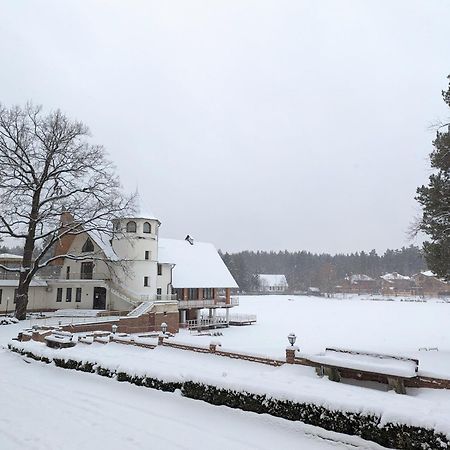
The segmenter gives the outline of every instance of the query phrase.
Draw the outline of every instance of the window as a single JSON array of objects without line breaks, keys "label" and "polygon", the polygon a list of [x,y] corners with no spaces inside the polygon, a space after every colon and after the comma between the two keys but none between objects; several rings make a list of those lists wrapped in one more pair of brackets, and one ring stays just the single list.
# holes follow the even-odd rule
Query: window
[{"label": "window", "polygon": [[151,233],[151,226],[149,222],[144,222],[143,227],[143,232],[146,233]]},{"label": "window", "polygon": [[159,264],[157,266],[157,275],[160,276],[162,275],[162,266],[163,265]]},{"label": "window", "polygon": [[81,302],[82,288],[76,288],[76,291],[75,302]]},{"label": "window", "polygon": [[67,266],[66,269],[66,279],[69,280],[70,278],[70,266]]},{"label": "window", "polygon": [[94,246],[92,241],[89,237],[85,242],[82,248],[82,253],[93,252],[94,250]]},{"label": "window", "polygon": [[63,289],[61,288],[57,288],[57,291],[56,302],[60,302],[62,301],[62,297]]},{"label": "window", "polygon": [[203,291],[203,299],[212,299],[213,297],[213,288],[204,288]]},{"label": "window", "polygon": [[71,302],[72,300],[72,288],[66,288],[66,302]]},{"label": "window", "polygon": [[81,279],[93,279],[93,262],[82,262],[81,265]]},{"label": "window", "polygon": [[162,293],[162,289],[161,288],[157,288],[157,295],[161,295]]},{"label": "window", "polygon": [[129,221],[126,226],[126,231],[130,233],[135,233],[137,231],[137,227],[136,222],[133,221]]},{"label": "window", "polygon": [[144,278],[144,287],[148,287],[149,285],[149,278],[150,277],[146,276]]},{"label": "window", "polygon": [[150,251],[145,251],[145,260],[149,260],[150,258]]},{"label": "window", "polygon": [[189,288],[188,291],[188,300],[198,300],[198,289],[196,288]]}]

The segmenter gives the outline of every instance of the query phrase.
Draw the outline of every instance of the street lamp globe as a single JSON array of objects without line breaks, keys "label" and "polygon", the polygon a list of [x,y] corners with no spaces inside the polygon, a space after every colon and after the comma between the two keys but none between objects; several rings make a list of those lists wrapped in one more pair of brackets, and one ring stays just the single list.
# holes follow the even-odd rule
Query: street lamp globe
[{"label": "street lamp globe", "polygon": [[290,333],[288,336],[288,340],[292,347],[295,344],[296,340],[297,337],[296,337],[295,333]]},{"label": "street lamp globe", "polygon": [[161,329],[163,334],[166,334],[168,327],[167,323],[163,322],[162,324],[161,322]]}]

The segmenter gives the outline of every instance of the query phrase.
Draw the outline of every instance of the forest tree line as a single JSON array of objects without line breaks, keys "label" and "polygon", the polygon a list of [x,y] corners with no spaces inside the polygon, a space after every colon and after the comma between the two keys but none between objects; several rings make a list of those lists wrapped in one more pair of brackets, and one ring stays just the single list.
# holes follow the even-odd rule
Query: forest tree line
[{"label": "forest tree line", "polygon": [[426,263],[420,249],[414,245],[396,250],[387,250],[380,256],[374,249],[368,253],[363,251],[349,254],[317,254],[305,251],[292,252],[286,251],[273,252],[275,251],[244,251],[236,253],[220,253],[226,265],[234,277],[239,286],[241,291],[255,291],[257,286],[257,274],[285,274],[290,290],[297,291],[303,291],[311,287],[318,287],[324,292],[334,292],[335,287],[344,280],[346,276],[354,274],[365,274],[373,278],[378,277],[386,273],[395,272],[409,276],[427,269]]}]

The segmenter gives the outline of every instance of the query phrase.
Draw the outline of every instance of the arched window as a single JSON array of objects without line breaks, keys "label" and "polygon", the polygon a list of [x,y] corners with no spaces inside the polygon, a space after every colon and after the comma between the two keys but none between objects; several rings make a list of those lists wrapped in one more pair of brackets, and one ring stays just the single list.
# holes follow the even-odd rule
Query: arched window
[{"label": "arched window", "polygon": [[137,229],[137,227],[136,222],[132,221],[129,221],[126,226],[126,231],[130,233],[135,233]]},{"label": "arched window", "polygon": [[93,243],[89,237],[85,242],[82,248],[82,252],[84,253],[88,252],[92,252],[94,251],[94,247]]},{"label": "arched window", "polygon": [[151,224],[148,222],[144,222],[143,227],[143,232],[146,233],[151,233]]}]

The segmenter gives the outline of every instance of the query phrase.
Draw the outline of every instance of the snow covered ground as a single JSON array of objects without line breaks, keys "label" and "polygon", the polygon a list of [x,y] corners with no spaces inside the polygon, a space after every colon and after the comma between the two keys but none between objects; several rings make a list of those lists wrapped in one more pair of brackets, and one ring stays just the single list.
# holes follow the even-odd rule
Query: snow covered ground
[{"label": "snow covered ground", "polygon": [[[0,399],[0,449],[34,448],[38,450],[80,447],[142,448],[148,445],[168,449],[195,449],[204,442],[217,449],[271,448],[275,447],[315,449],[342,448],[380,448],[374,444],[279,419],[212,406],[178,396],[122,383],[94,375],[69,371],[32,361],[25,362],[22,357],[0,349]],[[450,343],[448,328],[450,321],[450,305],[439,301],[415,302],[366,301],[361,297],[342,299],[330,299],[296,296],[240,296],[240,306],[233,309],[233,313],[255,313],[259,317],[256,325],[224,329],[221,337],[195,336],[186,331],[179,333],[173,340],[206,346],[213,340],[221,342],[223,349],[267,355],[283,358],[288,334],[295,331],[302,352],[317,353],[328,347],[338,347],[412,356],[420,359],[420,373],[450,378]],[[121,364],[142,373],[164,374],[175,379],[188,377],[230,386],[244,386],[276,395],[311,400],[348,409],[382,413],[386,420],[398,418],[450,432],[450,392],[427,389],[410,389],[407,396],[317,378],[311,368],[295,366],[277,368],[220,357],[167,348],[148,350],[113,344],[94,344],[63,350],[75,355],[80,352],[86,357],[111,367]],[[4,344],[28,323],[0,327],[0,345]],[[50,318],[55,322],[71,322],[72,318]],[[56,427],[50,418],[58,420]],[[426,351],[418,348],[439,349]]]},{"label": "snow covered ground", "polygon": [[[148,448],[181,449],[213,448],[219,450],[272,449],[278,447],[288,450],[302,448],[310,450],[377,449],[382,447],[354,437],[328,432],[321,429],[264,415],[258,415],[222,407],[217,407],[169,393],[165,393],[116,381],[95,375],[61,369],[26,359],[0,348],[0,405],[0,450],[56,450],[95,449],[102,448],[126,450]],[[4,344],[20,330],[19,324],[0,327],[0,346]]]},{"label": "snow covered ground", "polygon": [[[450,378],[450,304],[436,299],[425,302],[393,301],[371,301],[369,296],[351,296],[341,299],[331,299],[318,297],[274,295],[272,296],[240,296],[240,305],[232,309],[231,313],[257,314],[257,323],[251,326],[233,327],[221,330],[224,335],[213,339],[220,342],[224,350],[233,350],[283,358],[285,349],[288,344],[287,336],[291,331],[297,335],[296,345],[305,353],[320,353],[327,347],[335,347],[401,355],[420,359],[419,371],[421,375]],[[198,345],[208,345],[212,338],[208,336],[196,336],[183,329],[177,336],[177,340]]]}]

